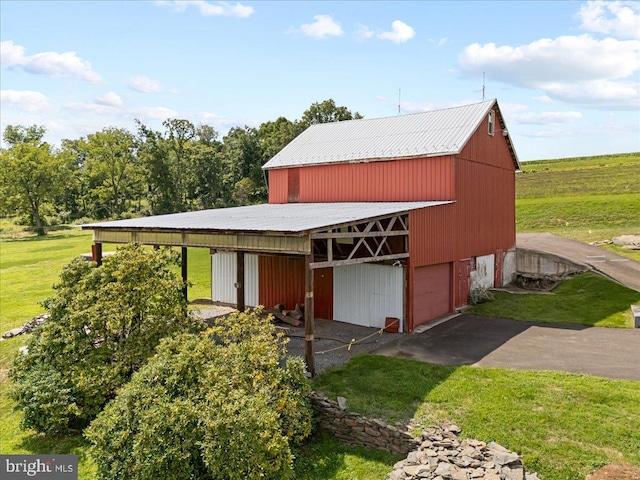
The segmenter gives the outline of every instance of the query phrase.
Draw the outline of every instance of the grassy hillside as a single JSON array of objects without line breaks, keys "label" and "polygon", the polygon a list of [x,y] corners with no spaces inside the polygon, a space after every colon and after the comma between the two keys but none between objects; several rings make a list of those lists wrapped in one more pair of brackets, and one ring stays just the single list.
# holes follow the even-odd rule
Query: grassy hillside
[{"label": "grassy hillside", "polygon": [[[584,241],[606,240],[621,234],[640,234],[640,152],[636,153],[526,162],[522,164],[522,173],[516,174],[516,206],[517,228],[519,232],[548,231],[555,234]],[[632,258],[640,259],[640,254],[627,253]]]}]

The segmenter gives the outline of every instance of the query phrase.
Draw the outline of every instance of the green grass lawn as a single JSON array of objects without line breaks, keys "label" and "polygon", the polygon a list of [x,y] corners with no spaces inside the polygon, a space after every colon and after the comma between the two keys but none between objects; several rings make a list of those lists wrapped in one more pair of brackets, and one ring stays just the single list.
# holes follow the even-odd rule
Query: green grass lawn
[{"label": "green grass lawn", "polygon": [[[45,312],[39,303],[53,293],[53,287],[63,266],[81,254],[91,252],[92,233],[76,227],[70,229],[54,231],[43,237],[29,236],[14,240],[4,238],[0,242],[0,333],[24,323],[36,315]],[[190,299],[211,297],[210,269],[210,257],[208,249],[192,248],[188,250],[188,279],[192,284],[188,293]],[[117,245],[104,245],[104,251],[114,250]]]},{"label": "green grass lawn", "polygon": [[[548,232],[582,241],[608,240],[622,234],[640,234],[640,153],[625,154],[527,162],[522,163],[522,173],[516,174],[516,215],[518,232]],[[639,260],[640,252],[612,248],[617,253]]]},{"label": "green grass lawn", "polygon": [[640,293],[620,285],[594,273],[587,272],[572,277],[554,288],[551,295],[527,294],[515,294],[504,292],[493,292],[495,300],[470,307],[466,312],[484,316],[558,324],[596,326],[601,327],[634,328],[630,307],[631,304],[640,304]]},{"label": "green grass lawn", "polygon": [[[609,463],[640,465],[640,382],[617,380],[556,372],[534,372],[468,367],[447,367],[427,364],[410,360],[364,355],[354,359],[345,366],[328,371],[314,380],[314,388],[332,398],[339,395],[347,398],[349,409],[367,416],[395,420],[413,419],[419,427],[433,425],[445,420],[452,420],[462,428],[461,437],[497,442],[508,448],[522,453],[526,469],[537,471],[544,480],[580,480],[592,470]],[[389,459],[389,470],[393,462]]]}]

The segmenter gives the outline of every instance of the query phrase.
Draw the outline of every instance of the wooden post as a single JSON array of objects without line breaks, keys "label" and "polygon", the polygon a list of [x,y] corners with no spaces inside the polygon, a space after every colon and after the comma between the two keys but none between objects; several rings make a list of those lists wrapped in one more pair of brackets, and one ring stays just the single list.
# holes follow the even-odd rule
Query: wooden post
[{"label": "wooden post", "polygon": [[92,259],[96,262],[98,266],[102,266],[102,243],[95,242],[94,247],[94,259]]},{"label": "wooden post", "polygon": [[236,284],[237,292],[237,308],[239,312],[244,312],[245,308],[245,295],[244,280],[245,258],[245,253],[242,251],[236,251],[237,261],[237,280]]},{"label": "wooden post", "polygon": [[315,376],[314,355],[313,349],[315,328],[314,323],[314,295],[313,291],[314,287],[314,273],[310,266],[313,261],[313,254],[305,255],[305,361],[307,365],[307,368],[312,378]]},{"label": "wooden post", "polygon": [[181,247],[181,265],[183,284],[183,294],[186,301],[188,301],[187,284],[188,274],[187,276],[188,268],[187,251],[187,247]]}]

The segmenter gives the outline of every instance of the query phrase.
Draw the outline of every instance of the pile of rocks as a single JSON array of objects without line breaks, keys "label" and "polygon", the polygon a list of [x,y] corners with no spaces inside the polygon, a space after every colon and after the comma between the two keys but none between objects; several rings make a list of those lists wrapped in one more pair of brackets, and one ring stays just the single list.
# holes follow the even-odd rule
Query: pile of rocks
[{"label": "pile of rocks", "polygon": [[37,327],[45,322],[49,317],[50,319],[50,314],[46,313],[33,317],[32,320],[24,324],[23,326],[12,329],[4,333],[2,336],[3,339],[6,339],[21,335],[30,333]]},{"label": "pile of rocks", "polygon": [[476,440],[460,440],[456,434],[460,432],[459,426],[451,425],[446,427],[432,427],[424,431],[421,437],[422,442],[418,449],[409,453],[406,459],[396,463],[393,471],[388,475],[388,480],[471,480],[475,479],[484,480],[538,480],[537,474],[525,472],[519,455],[505,448],[494,442],[488,443]]}]

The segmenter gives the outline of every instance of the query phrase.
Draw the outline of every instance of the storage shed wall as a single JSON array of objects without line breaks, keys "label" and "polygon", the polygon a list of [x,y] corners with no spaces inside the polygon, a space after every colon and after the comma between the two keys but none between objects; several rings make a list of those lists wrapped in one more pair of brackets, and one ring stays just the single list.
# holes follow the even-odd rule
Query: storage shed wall
[{"label": "storage shed wall", "polygon": [[[212,300],[218,302],[226,303],[235,305],[237,301],[237,290],[235,286],[237,274],[237,254],[234,252],[219,252],[211,256],[212,276]],[[258,295],[258,255],[252,254],[245,254],[244,285],[245,283],[245,302],[247,306],[256,306],[259,304]]]},{"label": "storage shed wall", "polygon": [[[345,163],[322,165],[299,168],[299,201],[307,203],[319,202],[376,201],[404,201],[449,200],[453,199],[455,189],[453,160],[453,156],[444,156],[390,161],[375,161],[367,163]],[[269,170],[269,203],[286,203],[291,200],[289,196],[291,176],[287,173],[289,169]]]}]

